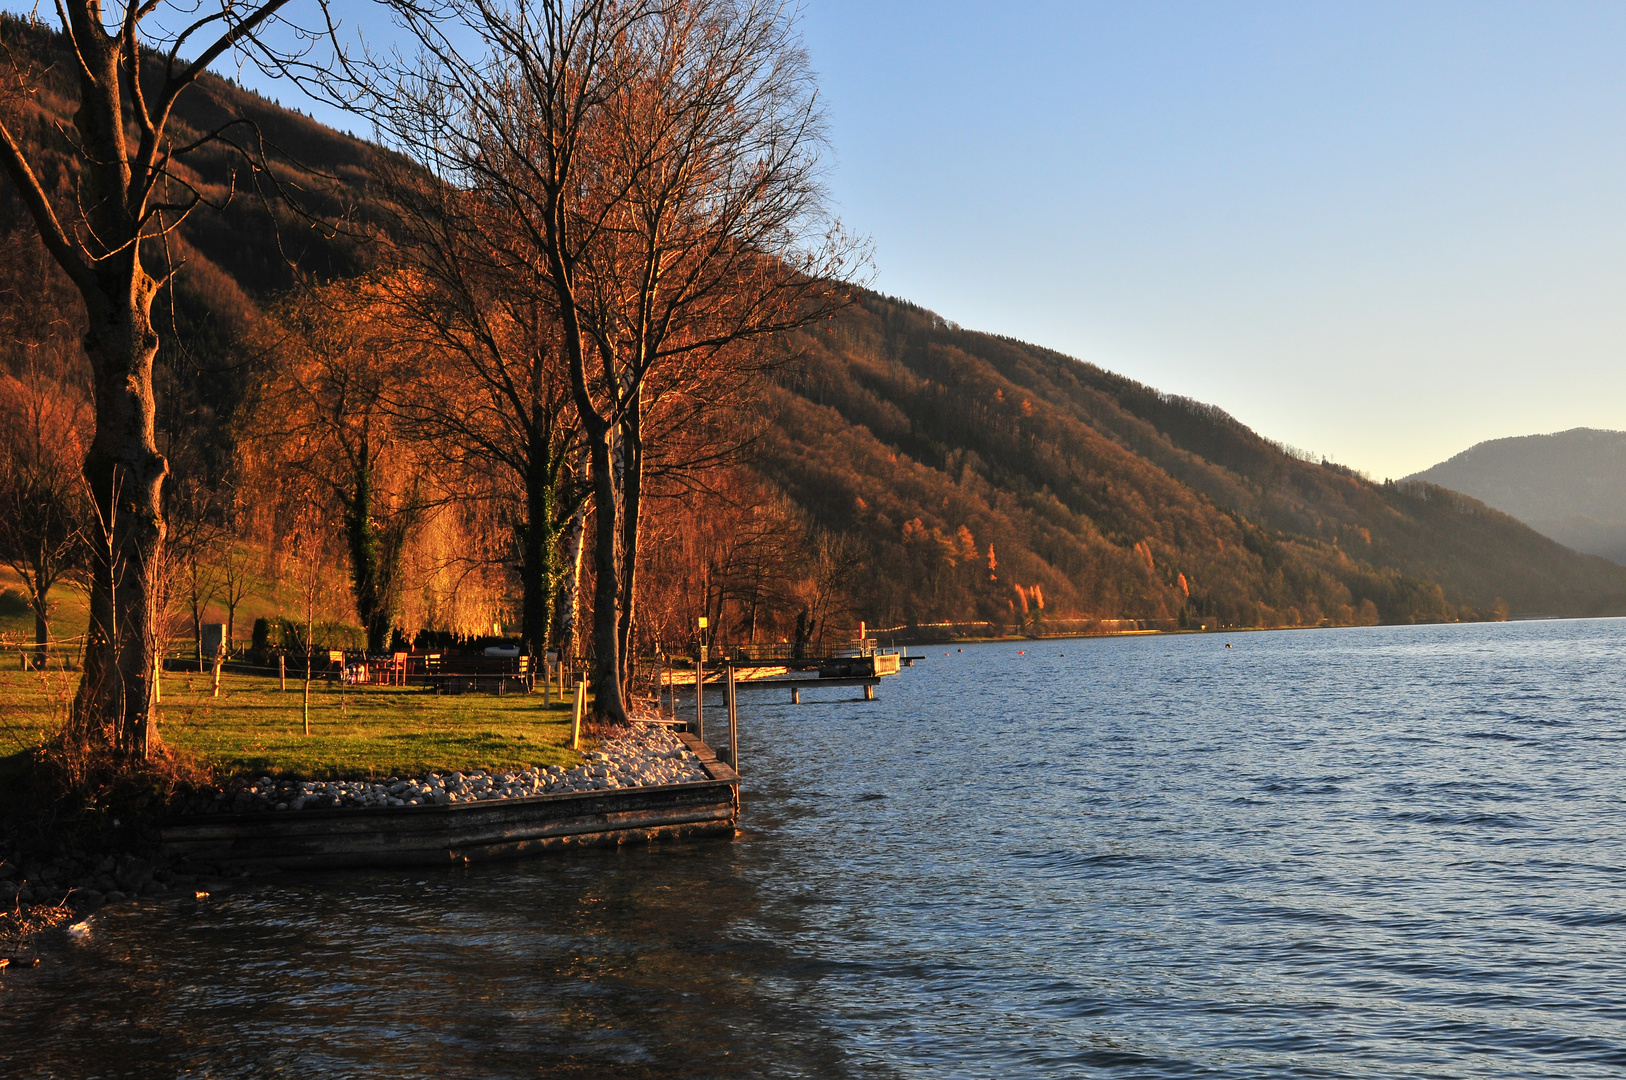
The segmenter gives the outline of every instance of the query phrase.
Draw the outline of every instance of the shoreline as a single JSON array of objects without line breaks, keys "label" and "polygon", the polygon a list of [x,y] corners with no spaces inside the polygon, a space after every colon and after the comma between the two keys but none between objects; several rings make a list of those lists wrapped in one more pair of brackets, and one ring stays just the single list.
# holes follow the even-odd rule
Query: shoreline
[{"label": "shoreline", "polygon": [[1339,624],[1262,627],[1258,626],[1236,627],[1168,629],[1148,629],[1064,632],[1045,634],[904,639],[894,635],[887,635],[887,648],[953,646],[1041,641],[1152,636],[1175,636],[1365,629],[1429,626],[1479,625],[1507,622],[1564,621],[1583,621],[1593,619],[1618,619],[1626,617],[1604,615],[1576,616],[1524,615],[1503,619],[1461,620],[1403,623]]},{"label": "shoreline", "polygon": [[[737,773],[694,735],[637,721],[631,730],[606,738],[581,767],[534,767],[524,774],[457,773],[420,782],[426,795],[411,803],[401,797],[408,781],[259,781],[191,791],[164,805],[136,842],[110,850],[38,852],[0,843],[0,957],[43,932],[112,905],[206,898],[256,874],[365,865],[445,865],[477,859],[528,857],[565,847],[614,845],[700,835],[734,835],[739,806]],[[310,802],[276,804],[274,792],[312,788]]]}]

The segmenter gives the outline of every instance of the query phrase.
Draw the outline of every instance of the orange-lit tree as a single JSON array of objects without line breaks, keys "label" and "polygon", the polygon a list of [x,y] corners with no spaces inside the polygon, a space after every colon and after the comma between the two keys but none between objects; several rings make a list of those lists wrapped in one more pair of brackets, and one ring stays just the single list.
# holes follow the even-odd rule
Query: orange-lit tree
[{"label": "orange-lit tree", "polygon": [[12,65],[16,85],[0,88],[0,165],[20,196],[46,248],[76,287],[88,314],[83,347],[92,373],[95,428],[83,465],[100,533],[91,545],[90,616],[84,671],[72,714],[78,730],[132,757],[146,757],[158,743],[153,696],[165,539],[162,488],[169,468],[154,439],[153,360],[160,342],[150,312],[163,282],[151,272],[150,253],[206,195],[187,183],[177,166],[204,147],[233,140],[233,121],[183,146],[166,137],[175,103],[213,63],[235,48],[249,45],[289,1],[168,3],[163,0],[126,0],[109,8],[99,0],[59,0],[57,5],[76,70],[78,101],[72,128],[57,129],[53,151],[68,163],[72,191],[48,187],[17,136],[19,125],[50,124],[29,100],[37,84],[27,64]]},{"label": "orange-lit tree", "polygon": [[510,537],[504,562],[516,568],[520,585],[521,635],[527,647],[537,653],[548,647],[571,650],[574,592],[565,586],[571,570],[560,543],[583,503],[584,493],[574,470],[577,432],[557,320],[549,297],[537,298],[533,283],[510,272],[506,244],[494,241],[506,224],[488,200],[437,181],[416,167],[387,168],[383,183],[396,210],[394,255],[404,269],[387,282],[388,304],[398,337],[430,351],[434,357],[406,394],[396,395],[397,414],[411,423],[419,438],[435,445],[437,462],[451,474],[463,500],[489,501]]},{"label": "orange-lit tree", "polygon": [[293,500],[327,512],[339,524],[346,542],[352,598],[371,653],[385,651],[399,611],[403,554],[410,533],[431,506],[416,445],[403,432],[401,404],[420,385],[426,367],[419,346],[398,332],[386,285],[358,280],[293,293],[274,309],[260,330],[260,375],[249,392],[244,407],[244,469],[268,502]]},{"label": "orange-lit tree", "polygon": [[435,175],[489,203],[502,268],[552,310],[575,416],[588,452],[593,513],[593,682],[595,710],[610,721],[625,720],[622,658],[633,623],[644,463],[651,452],[646,417],[659,406],[652,393],[681,393],[685,372],[700,372],[745,355],[743,344],[823,316],[833,303],[829,281],[847,276],[857,251],[825,215],[817,171],[824,140],[812,80],[787,9],[768,0],[576,0],[460,0],[434,5],[390,0],[400,20],[417,39],[424,62],[409,68],[344,62],[345,79],[327,82],[335,96],[372,117],[395,146]]}]

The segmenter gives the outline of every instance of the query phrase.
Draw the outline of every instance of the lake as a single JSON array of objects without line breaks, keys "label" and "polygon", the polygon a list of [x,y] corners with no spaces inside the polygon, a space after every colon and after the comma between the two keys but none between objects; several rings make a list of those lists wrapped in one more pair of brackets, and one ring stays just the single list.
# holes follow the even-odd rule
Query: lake
[{"label": "lake", "polygon": [[0,976],[0,1074],[19,1077],[274,1076],[506,1077],[1619,1076],[1626,1067],[1626,732],[1621,709],[1626,620],[1597,620],[1117,638],[937,647],[862,703],[855,687],[804,692],[802,706],[741,690],[742,835],[735,839],[557,856],[463,870],[335,873],[272,878],[211,900],[99,912],[76,938],[47,944],[41,968]]}]

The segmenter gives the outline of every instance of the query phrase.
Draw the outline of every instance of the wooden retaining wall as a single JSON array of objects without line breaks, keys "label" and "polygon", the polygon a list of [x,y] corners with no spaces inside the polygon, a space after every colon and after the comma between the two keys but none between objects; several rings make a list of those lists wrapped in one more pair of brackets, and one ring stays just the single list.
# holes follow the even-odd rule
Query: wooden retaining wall
[{"label": "wooden retaining wall", "polygon": [[733,836],[738,821],[738,775],[691,735],[679,732],[711,779],[690,783],[432,805],[177,816],[166,821],[161,828],[161,847],[168,857],[236,869],[302,870],[370,866],[443,865],[456,862],[520,858],[566,847],[605,846],[702,835]]}]

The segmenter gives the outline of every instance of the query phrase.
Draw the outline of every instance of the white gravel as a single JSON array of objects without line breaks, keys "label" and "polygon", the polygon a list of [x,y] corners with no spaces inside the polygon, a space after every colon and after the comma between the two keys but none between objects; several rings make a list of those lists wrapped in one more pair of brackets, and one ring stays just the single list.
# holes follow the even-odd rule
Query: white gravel
[{"label": "white gravel", "polygon": [[275,781],[265,776],[235,797],[275,811],[351,807],[435,805],[703,781],[709,778],[698,760],[668,728],[635,722],[628,734],[603,741],[598,751],[587,754],[583,765],[567,770],[557,766],[535,766],[515,772],[490,773],[479,770],[418,778],[392,778],[382,781]]}]

